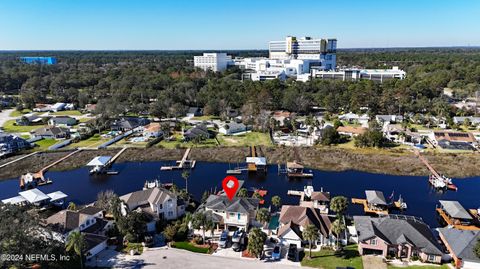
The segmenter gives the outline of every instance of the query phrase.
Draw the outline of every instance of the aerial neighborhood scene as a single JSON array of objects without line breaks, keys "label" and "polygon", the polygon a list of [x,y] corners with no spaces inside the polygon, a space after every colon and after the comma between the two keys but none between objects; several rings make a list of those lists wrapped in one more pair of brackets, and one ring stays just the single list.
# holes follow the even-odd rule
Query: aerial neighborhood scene
[{"label": "aerial neighborhood scene", "polygon": [[480,268],[480,109],[480,3],[476,1],[311,1],[228,1],[224,0],[174,1],[102,1],[6,0],[0,2],[0,268],[159,268],[176,269],[249,268],[396,269],[469,269]]}]

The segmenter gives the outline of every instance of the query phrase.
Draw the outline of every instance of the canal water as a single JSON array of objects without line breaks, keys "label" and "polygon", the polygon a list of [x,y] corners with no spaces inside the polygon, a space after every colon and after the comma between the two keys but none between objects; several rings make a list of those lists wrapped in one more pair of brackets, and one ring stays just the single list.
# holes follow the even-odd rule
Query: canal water
[{"label": "canal water", "polygon": [[[312,184],[316,190],[322,190],[330,192],[332,196],[342,195],[351,198],[365,198],[364,190],[371,189],[383,191],[387,200],[393,191],[397,200],[400,193],[409,208],[403,213],[420,217],[432,227],[438,226],[436,218],[435,207],[439,199],[460,201],[467,208],[478,208],[480,204],[479,194],[480,186],[480,177],[454,180],[459,189],[457,192],[449,191],[442,193],[436,192],[430,188],[426,177],[406,176],[398,176],[366,173],[357,171],[329,172],[312,170],[315,178],[307,180],[289,180],[283,175],[278,175],[276,166],[270,165],[266,175],[237,175],[238,180],[244,180],[244,187],[254,187],[268,189],[267,203],[273,195],[281,196],[283,204],[298,204],[298,197],[286,195],[288,190],[303,190],[303,185]],[[52,171],[46,173],[46,177],[53,180],[53,184],[39,187],[45,193],[61,190],[69,196],[68,201],[72,201],[78,204],[83,204],[93,202],[100,191],[112,190],[121,195],[137,190],[141,190],[146,180],[158,179],[163,183],[174,183],[181,187],[185,187],[185,182],[181,175],[181,171],[160,171],[161,165],[172,165],[174,162],[126,162],[114,164],[112,170],[120,171],[118,175],[103,176],[90,176],[88,168],[84,167],[68,171]],[[222,179],[226,176],[225,171],[235,167],[226,163],[219,163],[197,162],[195,169],[191,170],[188,186],[189,190],[198,201],[205,190],[220,190]],[[18,195],[19,189],[18,178],[0,181],[0,200]],[[348,213],[352,215],[363,214],[361,206],[349,204]]]}]

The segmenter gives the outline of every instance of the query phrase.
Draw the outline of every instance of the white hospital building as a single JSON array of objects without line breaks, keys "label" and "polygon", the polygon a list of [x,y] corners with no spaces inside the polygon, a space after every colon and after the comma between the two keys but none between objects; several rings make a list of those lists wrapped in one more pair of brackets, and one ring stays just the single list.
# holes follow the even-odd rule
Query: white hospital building
[{"label": "white hospital building", "polygon": [[232,59],[233,58],[225,53],[203,53],[203,55],[201,56],[194,56],[194,66],[202,69],[206,71],[210,70],[214,72],[219,72],[223,71],[227,69],[228,65],[233,64]]}]

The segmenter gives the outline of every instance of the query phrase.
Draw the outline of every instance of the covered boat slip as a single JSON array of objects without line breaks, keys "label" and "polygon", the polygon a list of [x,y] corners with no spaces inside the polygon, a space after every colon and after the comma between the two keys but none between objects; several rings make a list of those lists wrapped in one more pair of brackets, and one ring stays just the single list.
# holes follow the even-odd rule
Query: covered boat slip
[{"label": "covered boat slip", "polygon": [[[363,205],[365,213],[381,215],[388,215],[391,209],[401,210],[406,209],[407,205],[400,197],[398,201],[393,201],[390,203],[388,203],[384,196],[383,192],[374,190],[365,190],[366,199],[352,198],[352,204],[358,204]],[[393,199],[393,192],[392,194],[392,201]]]},{"label": "covered boat slip", "polygon": [[478,218],[478,210],[472,209],[468,211],[457,201],[453,201],[439,200],[440,206],[436,210],[437,212],[447,225],[462,230],[480,230],[480,224]]},{"label": "covered boat slip", "polygon": [[25,204],[42,205],[46,203],[51,203],[59,205],[63,204],[63,203],[68,196],[64,192],[58,191],[46,194],[38,189],[30,189],[30,190],[19,192],[19,195],[14,197],[2,200],[2,203],[7,204],[12,204],[21,205]]}]

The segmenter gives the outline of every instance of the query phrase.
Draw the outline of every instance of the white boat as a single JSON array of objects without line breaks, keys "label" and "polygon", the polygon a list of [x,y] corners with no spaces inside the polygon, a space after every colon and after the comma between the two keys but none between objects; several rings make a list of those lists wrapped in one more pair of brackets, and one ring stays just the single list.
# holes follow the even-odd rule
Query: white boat
[{"label": "white boat", "polygon": [[431,185],[435,188],[439,188],[439,189],[448,187],[447,186],[447,184],[443,178],[438,178],[433,175],[432,174],[429,178],[429,181]]}]

